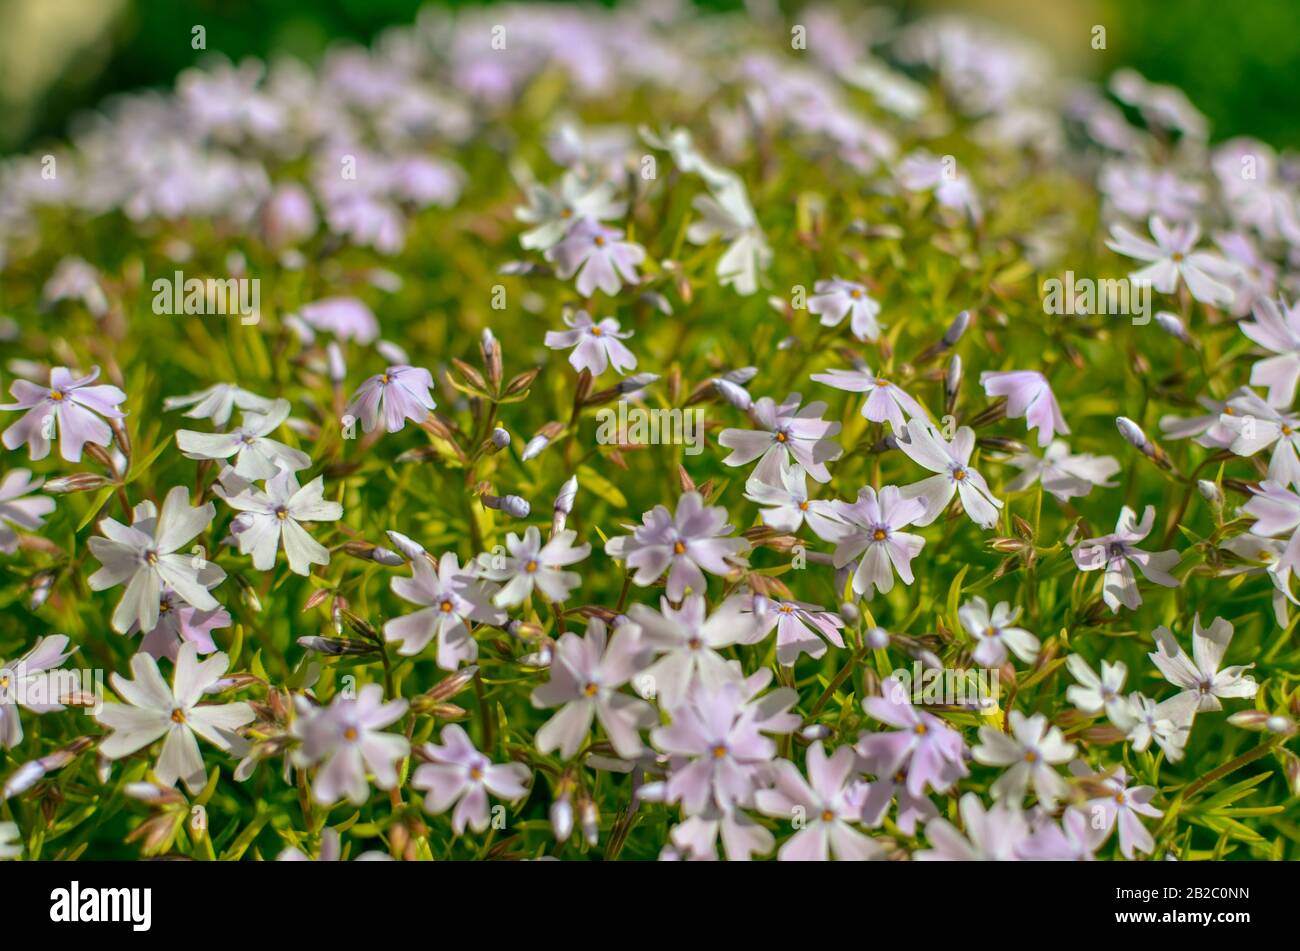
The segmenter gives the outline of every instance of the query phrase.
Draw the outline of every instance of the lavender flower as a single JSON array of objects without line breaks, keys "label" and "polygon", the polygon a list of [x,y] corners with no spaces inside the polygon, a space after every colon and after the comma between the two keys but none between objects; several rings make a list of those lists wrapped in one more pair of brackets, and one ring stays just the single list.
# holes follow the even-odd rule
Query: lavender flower
[{"label": "lavender flower", "polygon": [[1039,447],[1047,446],[1058,432],[1066,434],[1070,432],[1045,376],[1038,371],[981,372],[980,382],[989,397],[1007,397],[1006,416],[1012,419],[1024,416],[1029,430],[1037,429]]},{"label": "lavender flower", "polygon": [[750,410],[750,417],[762,429],[758,430],[725,429],[718,435],[719,444],[733,451],[723,461],[725,465],[740,466],[759,459],[755,474],[764,481],[775,483],[779,477],[780,462],[796,461],[815,480],[822,483],[830,482],[830,474],[824,462],[839,458],[843,450],[832,438],[841,431],[841,423],[825,421],[822,417],[828,408],[826,403],[817,400],[800,409],[801,395],[793,392],[780,405],[767,396],[755,401]]},{"label": "lavender flower", "polygon": [[919,526],[931,524],[942,514],[955,494],[959,496],[964,509],[972,521],[986,529],[992,528],[997,522],[1003,503],[993,496],[982,475],[970,466],[969,461],[974,450],[975,438],[973,430],[967,426],[959,428],[950,444],[929,421],[914,418],[898,437],[899,447],[920,466],[939,474],[901,489],[904,498],[921,500],[924,504],[924,513],[913,521]]},{"label": "lavender flower", "polygon": [[636,758],[644,748],[638,731],[657,724],[658,718],[649,703],[618,690],[645,667],[645,651],[639,640],[639,630],[633,625],[621,625],[607,641],[605,624],[599,618],[590,618],[584,638],[570,631],[562,635],[557,642],[548,682],[535,689],[531,696],[533,706],[539,708],[562,707],[536,732],[537,749],[544,754],[556,751],[565,759],[571,759],[588,736],[593,719],[598,720],[618,755],[626,759]]},{"label": "lavender flower", "polygon": [[824,538],[834,533],[837,519],[833,511],[833,502],[825,500],[813,500],[808,497],[806,473],[802,466],[781,459],[778,485],[773,485],[759,478],[757,474],[751,476],[745,483],[745,497],[762,506],[760,517],[765,525],[782,532],[795,533],[806,522],[816,535]]},{"label": "lavender flower", "polygon": [[623,236],[622,230],[608,228],[591,219],[584,219],[572,227],[563,239],[545,252],[546,259],[555,264],[557,275],[565,281],[577,274],[577,291],[584,298],[591,297],[594,290],[599,289],[611,296],[616,295],[624,283],[635,285],[641,280],[636,267],[644,261],[645,251],[640,245],[620,240]]},{"label": "lavender flower", "polygon": [[927,412],[921,404],[896,384],[886,379],[874,376],[867,366],[863,365],[854,370],[833,369],[822,373],[812,374],[811,379],[843,391],[868,393],[860,411],[864,417],[875,422],[889,421],[894,432],[902,432],[910,418],[927,418]]},{"label": "lavender flower", "polygon": [[1130,280],[1137,283],[1149,283],[1160,293],[1173,294],[1182,280],[1195,300],[1220,307],[1231,306],[1235,295],[1229,283],[1237,274],[1237,267],[1222,257],[1212,252],[1194,250],[1200,235],[1200,226],[1193,221],[1183,225],[1168,225],[1156,214],[1149,219],[1149,227],[1155,242],[1140,237],[1123,224],[1113,224],[1107,246],[1121,255],[1151,263],[1130,275]]},{"label": "lavender flower", "polygon": [[892,731],[860,734],[856,747],[860,755],[874,763],[877,774],[904,774],[903,784],[911,796],[921,797],[928,787],[939,793],[947,791],[959,779],[969,773],[965,764],[966,747],[960,734],[938,717],[911,704],[907,690],[895,676],[882,682],[880,696],[867,697],[863,702],[864,710],[873,718],[896,728]]},{"label": "lavender flower", "polygon": [[924,515],[924,505],[920,500],[904,498],[897,486],[885,486],[878,493],[871,487],[862,488],[855,503],[839,501],[832,502],[834,514],[845,524],[843,528],[836,526],[832,534],[824,537],[837,544],[832,558],[835,568],[843,568],[855,559],[861,558],[853,575],[853,589],[856,594],[870,598],[874,590],[886,594],[892,589],[894,571],[909,586],[913,580],[911,562],[926,544],[919,535],[899,531]]},{"label": "lavender flower", "polygon": [[23,729],[18,710],[19,705],[33,713],[40,714],[64,709],[57,691],[48,672],[62,665],[73,652],[66,650],[70,639],[63,635],[53,635],[39,638],[29,651],[12,663],[0,661],[0,746],[11,750],[23,740]]},{"label": "lavender flower", "polygon": [[854,777],[855,753],[851,747],[840,747],[828,758],[820,740],[810,746],[807,753],[807,781],[792,762],[780,759],[774,766],[774,788],[757,791],[755,801],[761,813],[777,818],[796,820],[797,832],[779,849],[778,858],[784,861],[868,860],[883,857],[884,849],[880,844],[853,828],[853,824],[861,820],[863,785]]},{"label": "lavender flower", "polygon": [[678,706],[690,690],[697,685],[709,690],[737,679],[737,673],[718,650],[737,643],[750,643],[754,638],[756,625],[752,616],[746,617],[742,610],[742,598],[728,599],[706,618],[707,606],[703,594],[692,594],[684,599],[679,608],[674,608],[668,598],[662,598],[660,612],[640,603],[631,607],[627,615],[639,625],[641,647],[659,658],[643,672],[661,705],[669,709]]},{"label": "lavender flower", "polygon": [[[1151,855],[1155,846],[1153,838],[1138,816],[1157,818],[1164,814],[1149,803],[1156,793],[1155,788],[1149,785],[1129,786],[1126,769],[1118,767],[1110,775],[1094,777],[1095,782],[1106,791],[1106,795],[1090,799],[1084,807],[1104,824],[1097,837],[1097,844],[1103,842],[1117,826],[1121,854],[1127,859],[1132,859],[1135,851]],[[1077,775],[1086,776],[1090,773],[1085,764],[1080,763]]]},{"label": "lavender flower", "polygon": [[478,576],[504,585],[493,597],[493,603],[499,607],[513,607],[523,604],[537,588],[549,601],[560,602],[566,600],[582,580],[580,573],[557,570],[561,567],[582,561],[590,554],[591,546],[585,543],[575,547],[576,532],[569,530],[557,531],[543,546],[538,528],[531,526],[526,529],[522,539],[514,533],[507,534],[506,546],[510,554],[499,568],[493,566],[496,556],[484,553],[478,557]]},{"label": "lavender flower", "polygon": [[1041,458],[1030,452],[1014,454],[1006,462],[1022,470],[1021,474],[1005,485],[1008,493],[1019,492],[1040,481],[1044,490],[1061,502],[1088,495],[1094,486],[1113,487],[1115,483],[1108,480],[1120,470],[1119,462],[1110,456],[1094,456],[1088,453],[1072,454],[1067,443],[1061,440],[1051,442]]},{"label": "lavender flower", "polygon": [[1067,792],[1067,783],[1052,766],[1072,760],[1076,749],[1073,743],[1066,743],[1059,728],[1049,723],[1043,713],[1027,717],[1013,709],[1009,714],[1011,736],[993,726],[985,725],[979,729],[980,744],[972,750],[975,760],[986,765],[1007,767],[1006,771],[992,784],[991,791],[995,799],[1008,801],[1010,805],[1017,806],[1022,803],[1028,790],[1032,789],[1043,806],[1050,811]]},{"label": "lavender flower", "polygon": [[409,754],[410,747],[406,737],[383,730],[406,714],[408,703],[402,698],[385,703],[382,686],[366,683],[355,698],[340,694],[326,707],[315,707],[298,697],[298,717],[294,729],[302,744],[293,752],[293,762],[302,769],[320,764],[310,790],[313,800],[323,805],[331,805],[344,798],[357,805],[364,803],[369,795],[368,773],[373,774],[375,785],[382,789],[390,789],[398,783],[396,763]]},{"label": "lavender flower", "polygon": [[50,371],[48,388],[20,378],[9,387],[15,403],[0,404],[0,410],[25,410],[24,415],[5,430],[0,440],[8,450],[27,443],[31,460],[43,459],[50,453],[51,441],[58,435],[61,457],[68,462],[80,462],[85,443],[108,447],[113,438],[112,430],[100,417],[117,420],[126,416],[116,407],[126,400],[126,393],[112,385],[91,385],[101,372],[96,365],[87,376],[75,377],[67,367],[54,367]]},{"label": "lavender flower", "polygon": [[47,496],[33,494],[45,481],[39,477],[33,480],[30,470],[20,468],[7,472],[0,484],[0,553],[13,554],[18,548],[18,535],[12,526],[28,531],[35,531],[42,527],[44,517],[54,511],[56,502]]},{"label": "lavender flower", "polygon": [[1275,355],[1256,362],[1251,369],[1250,385],[1268,388],[1268,402],[1275,406],[1289,406],[1293,401],[1297,384],[1300,380],[1300,303],[1288,305],[1283,298],[1276,301],[1263,297],[1253,307],[1254,321],[1240,321],[1237,326],[1247,337]]},{"label": "lavender flower", "polygon": [[987,810],[974,793],[966,793],[958,803],[964,834],[944,818],[936,818],[927,823],[925,832],[933,847],[915,852],[912,857],[918,861],[1014,861],[1022,858],[1031,834],[1024,813],[1019,809],[1000,802]]},{"label": "lavender flower", "polygon": [[1124,506],[1121,511],[1114,533],[1081,541],[1073,549],[1072,554],[1079,570],[1086,572],[1104,568],[1103,599],[1114,613],[1122,605],[1135,610],[1141,603],[1141,598],[1130,562],[1137,565],[1147,579],[1167,587],[1177,587],[1181,583],[1169,572],[1178,564],[1180,557],[1176,551],[1149,552],[1135,547],[1134,543],[1146,538],[1151,532],[1155,516],[1154,506],[1146,507],[1140,524],[1131,508]]},{"label": "lavender flower", "polygon": [[168,411],[188,407],[185,417],[199,419],[210,418],[215,426],[223,427],[228,423],[234,408],[265,414],[270,413],[275,401],[257,395],[233,383],[219,383],[200,391],[183,396],[168,397],[163,400],[163,410]]},{"label": "lavender flower", "polygon": [[363,383],[345,409],[345,413],[360,420],[364,433],[373,431],[382,418],[386,432],[393,433],[401,431],[408,419],[419,425],[436,406],[430,391],[434,384],[432,374],[426,369],[404,365],[395,365],[387,368],[383,373],[372,376]]},{"label": "lavender flower", "polygon": [[379,336],[379,324],[373,312],[366,304],[357,298],[340,296],[320,299],[301,306],[297,312],[302,320],[316,330],[330,333],[342,340],[354,340],[363,346],[371,343]]},{"label": "lavender flower", "polygon": [[480,833],[487,829],[489,821],[488,793],[509,801],[518,800],[527,794],[530,769],[521,763],[495,764],[478,751],[462,728],[453,724],[444,727],[441,734],[442,746],[429,741],[421,750],[430,761],[420,766],[413,772],[411,786],[425,792],[423,807],[432,814],[442,814],[455,805],[452,821],[453,831],[460,836],[467,826]]},{"label": "lavender flower", "polygon": [[674,516],[662,504],[644,514],[642,526],[627,526],[634,534],[610,538],[605,547],[606,554],[627,564],[634,572],[633,581],[640,586],[650,586],[668,570],[667,595],[671,601],[681,601],[687,591],[701,592],[706,588],[704,570],[716,575],[727,575],[732,569],[727,559],[739,559],[750,547],[744,539],[722,537],[732,531],[725,508],[706,506],[698,492],[688,492],[681,497]]},{"label": "lavender flower", "polygon": [[576,370],[588,369],[593,376],[599,376],[612,364],[615,370],[621,374],[636,367],[637,359],[621,341],[632,336],[632,331],[621,331],[619,321],[611,316],[594,323],[587,311],[579,311],[574,315],[565,315],[564,321],[571,329],[567,331],[547,331],[544,342],[548,348],[559,350],[573,348],[569,361]]}]

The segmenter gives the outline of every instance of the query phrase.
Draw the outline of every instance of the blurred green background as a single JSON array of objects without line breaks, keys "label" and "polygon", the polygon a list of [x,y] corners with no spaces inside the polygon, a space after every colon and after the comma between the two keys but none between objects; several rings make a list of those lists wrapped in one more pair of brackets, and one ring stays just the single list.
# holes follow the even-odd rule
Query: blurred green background
[{"label": "blurred green background", "polygon": [[[191,28],[200,23],[207,29],[208,52],[221,52],[233,60],[280,50],[311,61],[336,37],[367,42],[388,25],[410,22],[421,5],[417,0],[0,0],[0,153],[28,149],[43,140],[64,135],[70,116],[116,91],[164,85],[203,54],[190,48]],[[1179,85],[1212,121],[1214,139],[1252,133],[1280,147],[1300,145],[1300,122],[1295,121],[1296,79],[1300,72],[1300,0],[961,0],[881,0],[907,18],[938,10],[971,12],[999,20],[1030,35],[1051,48],[1064,69],[1086,76],[1101,76],[1122,65],[1132,65],[1152,80]],[[1095,51],[1089,45],[1094,24],[1107,27],[1107,50]],[[713,0],[702,5],[714,8],[744,8],[740,0]],[[447,6],[466,6],[465,0],[448,0]],[[759,0],[767,8],[776,0]]]}]

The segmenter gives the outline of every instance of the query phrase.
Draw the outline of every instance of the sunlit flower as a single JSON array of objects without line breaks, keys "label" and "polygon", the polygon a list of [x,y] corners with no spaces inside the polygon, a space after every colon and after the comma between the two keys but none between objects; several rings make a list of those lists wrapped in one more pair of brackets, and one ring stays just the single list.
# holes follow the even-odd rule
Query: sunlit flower
[{"label": "sunlit flower", "polygon": [[489,821],[488,793],[507,801],[515,801],[527,794],[530,769],[522,763],[496,764],[480,753],[460,726],[452,724],[444,727],[441,734],[442,746],[428,741],[420,751],[429,761],[416,768],[411,777],[411,786],[426,793],[423,803],[425,810],[433,814],[442,814],[455,805],[451,826],[457,835],[462,834],[467,826],[478,832],[486,831]]},{"label": "sunlit flower", "polygon": [[105,384],[91,385],[99,376],[99,368],[94,366],[86,376],[76,378],[67,367],[54,367],[50,371],[48,388],[23,379],[15,379],[9,388],[15,403],[0,404],[0,410],[27,411],[6,429],[0,439],[6,449],[13,449],[27,443],[31,460],[39,460],[48,456],[53,438],[58,437],[61,457],[68,462],[80,462],[85,443],[108,447],[114,437],[110,426],[101,418],[122,419],[127,415],[116,407],[128,398],[119,387]]}]

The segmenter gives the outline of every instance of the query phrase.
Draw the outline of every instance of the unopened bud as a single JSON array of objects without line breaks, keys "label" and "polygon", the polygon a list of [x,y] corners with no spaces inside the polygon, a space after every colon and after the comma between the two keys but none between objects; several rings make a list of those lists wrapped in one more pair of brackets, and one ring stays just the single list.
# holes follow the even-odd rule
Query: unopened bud
[{"label": "unopened bud", "polygon": [[594,800],[584,798],[579,803],[579,819],[583,836],[589,846],[593,847],[597,845],[599,840],[599,813]]},{"label": "unopened bud", "polygon": [[304,636],[297,639],[298,645],[308,650],[329,656],[359,655],[373,653],[377,650],[374,645],[365,642],[344,638],[336,638],[320,636]]},{"label": "unopened bud", "polygon": [[566,794],[553,802],[549,811],[549,817],[555,839],[559,842],[564,842],[571,836],[574,824],[574,816],[572,804]]},{"label": "unopened bud", "polygon": [[8,799],[27,791],[46,775],[46,770],[40,760],[33,760],[22,765],[7,779],[0,794],[0,799]]},{"label": "unopened bud", "polygon": [[883,649],[889,646],[890,640],[890,635],[886,630],[880,627],[872,627],[866,634],[866,643],[874,649]]},{"label": "unopened bud", "polygon": [[346,363],[343,353],[337,342],[331,341],[327,348],[327,370],[329,378],[333,384],[340,384],[345,381],[347,372]]},{"label": "unopened bud", "polygon": [[407,536],[392,530],[386,532],[388,538],[405,558],[412,561],[425,557],[426,551],[423,546]]},{"label": "unopened bud", "polygon": [[644,389],[658,380],[660,375],[646,372],[646,373],[635,374],[620,381],[614,389],[621,395],[626,395]]},{"label": "unopened bud", "polygon": [[800,737],[811,742],[825,739],[830,736],[831,732],[830,728],[823,724],[812,724],[800,730]]},{"label": "unopened bud", "polygon": [[1171,336],[1183,343],[1190,346],[1194,343],[1189,336],[1185,327],[1180,319],[1172,313],[1167,311],[1160,311],[1155,314],[1155,321],[1159,327]]},{"label": "unopened bud", "polygon": [[713,385],[719,396],[731,405],[743,411],[748,411],[753,405],[752,396],[741,386],[722,378],[713,380]]},{"label": "unopened bud", "polygon": [[958,313],[945,332],[942,339],[943,347],[948,348],[954,347],[967,330],[972,316],[968,310],[963,310]]},{"label": "unopened bud", "polygon": [[527,518],[530,512],[530,505],[528,501],[517,495],[496,496],[489,494],[483,494],[480,498],[485,507],[500,511],[514,518],[521,519]]},{"label": "unopened bud", "polygon": [[493,447],[498,451],[508,447],[511,441],[511,436],[509,432],[501,427],[495,427],[491,434],[490,440]]},{"label": "unopened bud", "polygon": [[112,484],[112,480],[95,473],[83,472],[48,480],[41,486],[44,492],[52,494],[65,494],[99,489]]},{"label": "unopened bud", "polygon": [[1202,497],[1217,509],[1224,504],[1224,497],[1221,489],[1216,482],[1209,480],[1202,479],[1197,481],[1197,488]]}]

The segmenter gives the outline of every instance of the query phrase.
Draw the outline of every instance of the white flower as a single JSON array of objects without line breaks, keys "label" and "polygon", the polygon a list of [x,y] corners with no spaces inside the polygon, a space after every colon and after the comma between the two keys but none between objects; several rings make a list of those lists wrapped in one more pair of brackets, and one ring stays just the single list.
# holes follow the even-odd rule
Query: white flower
[{"label": "white flower", "polygon": [[[135,506],[132,525],[128,528],[111,518],[103,518],[98,526],[105,537],[96,536],[89,539],[89,548],[103,566],[89,578],[90,589],[98,591],[126,583],[126,589],[114,612],[111,626],[120,633],[127,633],[134,622],[144,631],[152,631],[157,623],[163,585],[168,586],[193,607],[205,611],[220,607],[203,582],[219,572],[222,579],[225,572],[202,557],[180,551],[210,524],[216,514],[212,502],[196,508],[190,506],[188,490],[177,485],[166,495],[161,515],[151,501]],[[207,578],[200,580],[200,571],[207,573]]]},{"label": "white flower", "polygon": [[310,456],[268,436],[288,418],[290,410],[289,400],[275,400],[265,414],[245,411],[243,426],[228,433],[202,433],[183,429],[176,433],[176,443],[188,458],[214,460],[236,456],[234,472],[248,481],[271,479],[282,469],[297,471],[311,466]]},{"label": "white flower", "polygon": [[1012,610],[1007,602],[999,602],[990,614],[987,602],[981,597],[976,596],[958,610],[959,619],[970,635],[976,640],[977,645],[971,657],[983,667],[999,667],[1006,661],[1008,649],[1025,663],[1033,663],[1037,658],[1040,646],[1039,639],[1028,631],[1012,625],[1020,613],[1020,608]]},{"label": "white flower", "polygon": [[820,537],[828,537],[828,533],[834,533],[837,520],[833,513],[831,501],[813,500],[808,497],[807,475],[803,467],[782,458],[780,462],[780,486],[774,486],[753,474],[747,481],[745,487],[745,497],[762,506],[760,517],[765,525],[782,532],[795,533],[805,522]]},{"label": "white flower", "polygon": [[866,419],[878,422],[889,421],[895,434],[902,431],[909,418],[927,418],[927,412],[920,403],[897,385],[886,379],[875,376],[865,364],[860,364],[853,370],[832,369],[825,372],[812,374],[811,379],[840,390],[851,392],[863,392],[867,394],[860,412]]},{"label": "white flower", "polygon": [[879,303],[870,297],[865,285],[834,277],[828,281],[817,281],[814,288],[816,293],[808,299],[807,306],[809,312],[820,317],[820,323],[824,326],[838,326],[846,315],[850,315],[850,327],[854,336],[863,341],[874,341],[879,339],[882,327],[877,318],[881,308]]},{"label": "white flower", "polygon": [[632,606],[627,615],[640,626],[642,646],[660,657],[642,676],[652,679],[656,696],[661,706],[667,709],[677,707],[693,684],[709,689],[738,678],[737,672],[718,651],[724,647],[750,641],[760,630],[754,618],[743,613],[743,605],[748,599],[741,597],[728,599],[706,618],[707,606],[703,594],[689,595],[676,610],[665,596],[661,601],[661,612],[640,603]]},{"label": "white flower", "polygon": [[1244,673],[1256,665],[1234,666],[1219,669],[1234,633],[1233,626],[1224,618],[1215,618],[1208,629],[1202,629],[1198,614],[1194,617],[1192,633],[1193,658],[1189,658],[1166,627],[1159,627],[1153,633],[1158,649],[1148,655],[1168,681],[1196,699],[1198,712],[1222,710],[1221,698],[1254,698],[1258,688],[1256,681]]},{"label": "white flower", "polygon": [[192,407],[183,415],[197,419],[210,418],[215,426],[224,427],[228,422],[234,408],[268,414],[276,401],[262,397],[231,383],[219,383],[198,392],[182,396],[166,397],[163,402],[163,410],[170,411],[184,407]]},{"label": "white flower", "polygon": [[798,830],[779,850],[778,859],[784,861],[825,861],[831,858],[842,861],[858,861],[881,858],[885,850],[880,844],[853,827],[862,817],[864,786],[856,777],[856,754],[851,746],[841,746],[828,758],[821,742],[817,741],[808,748],[806,764],[808,779],[789,760],[778,760],[774,766],[774,787],[755,792],[754,799],[759,810],[769,816],[792,820]]},{"label": "white flower", "polygon": [[[483,552],[478,559],[478,573],[480,577],[505,584],[493,597],[493,603],[499,607],[512,607],[524,604],[536,586],[549,601],[563,602],[581,582],[581,574],[557,570],[562,566],[573,564],[587,558],[591,550],[590,544],[573,547],[576,531],[564,530],[557,532],[543,545],[538,527],[529,526],[522,539],[515,533],[508,533],[506,543],[510,556],[502,558],[498,555]],[[502,567],[493,567],[499,557]]]},{"label": "white flower", "polygon": [[1235,293],[1230,284],[1238,272],[1237,267],[1220,255],[1210,252],[1193,250],[1200,235],[1200,226],[1194,222],[1183,225],[1168,225],[1158,216],[1152,216],[1148,223],[1155,243],[1139,236],[1123,224],[1113,224],[1107,246],[1118,253],[1152,263],[1129,275],[1131,282],[1150,284],[1162,294],[1175,293],[1181,278],[1195,300],[1220,307],[1232,305]]},{"label": "white flower", "polygon": [[339,503],[325,500],[321,475],[301,488],[294,474],[288,470],[281,470],[265,483],[265,492],[237,478],[231,478],[228,469],[221,479],[232,487],[219,486],[214,489],[231,507],[241,512],[232,526],[241,554],[251,554],[254,567],[262,572],[274,566],[278,549],[282,544],[292,572],[308,575],[312,564],[327,565],[330,559],[328,550],[313,539],[300,523],[339,520],[344,510]]},{"label": "white flower", "polygon": [[1007,397],[1005,412],[1008,419],[1024,417],[1030,430],[1038,429],[1038,443],[1040,447],[1050,445],[1056,433],[1069,434],[1069,430],[1046,377],[1038,371],[1014,370],[1003,372],[983,372],[980,376],[980,383],[989,397]]},{"label": "white flower", "polygon": [[[315,861],[328,862],[340,861],[342,853],[341,838],[337,830],[328,827],[321,831],[318,856]],[[295,847],[290,847],[283,850],[277,857],[277,861],[313,861],[311,857],[300,849]],[[384,853],[371,850],[356,857],[355,861],[393,861],[392,857]]]},{"label": "white flower", "polygon": [[1127,674],[1127,666],[1121,661],[1112,663],[1103,659],[1100,663],[1100,677],[1080,654],[1070,654],[1066,661],[1068,669],[1078,683],[1067,688],[1066,697],[1081,711],[1090,715],[1095,715],[1104,709],[1110,719],[1114,720],[1113,711],[1123,708],[1125,700],[1121,693]]},{"label": "white flower", "polygon": [[20,831],[15,822],[0,822],[0,860],[5,859],[15,858],[21,855],[23,847]]},{"label": "white flower", "polygon": [[[1121,855],[1130,860],[1135,850],[1149,855],[1154,849],[1154,838],[1139,819],[1139,815],[1157,818],[1164,814],[1149,803],[1157,791],[1150,785],[1129,786],[1126,769],[1119,767],[1109,776],[1094,776],[1090,778],[1105,791],[1104,795],[1089,800],[1085,807],[1092,816],[1101,818],[1105,823],[1096,843],[1101,844],[1118,825]],[[1086,765],[1076,761],[1072,768],[1076,775],[1085,776],[1090,773]]]},{"label": "white flower", "polygon": [[1050,724],[1045,715],[1037,714],[1027,718],[1019,711],[1012,710],[1009,715],[1012,736],[991,725],[980,726],[980,744],[973,749],[973,756],[980,764],[1009,767],[993,784],[991,791],[996,800],[1006,800],[1013,806],[1022,803],[1028,790],[1032,788],[1044,808],[1051,811],[1067,791],[1066,781],[1054,770],[1054,765],[1068,762],[1075,754],[1075,745],[1066,742],[1059,728]]},{"label": "white flower", "polygon": [[167,686],[152,655],[137,653],[130,661],[134,679],[130,681],[114,673],[109,681],[125,703],[104,705],[97,715],[99,722],[113,731],[100,745],[98,753],[109,759],[120,759],[166,737],[154,769],[162,783],[173,787],[179,778],[193,794],[204,787],[205,771],[195,734],[224,751],[241,752],[246,743],[234,731],[255,719],[253,710],[246,702],[200,705],[199,700],[221,679],[228,666],[228,655],[219,652],[199,663],[194,645],[185,643],[178,652],[172,687]]},{"label": "white flower", "polygon": [[987,529],[996,524],[1003,503],[993,496],[983,476],[968,464],[975,446],[975,434],[969,426],[959,428],[950,444],[931,423],[922,419],[912,419],[897,437],[899,448],[919,465],[938,474],[920,482],[902,487],[903,498],[918,498],[925,504],[925,512],[913,523],[919,526],[929,525],[942,514],[955,494],[959,496],[966,513],[977,524]]},{"label": "white flower", "polygon": [[1062,440],[1054,440],[1041,457],[1029,452],[1015,454],[1005,461],[1023,471],[1006,486],[1007,492],[1019,492],[1041,480],[1043,489],[1063,503],[1071,498],[1086,496],[1094,486],[1111,487],[1116,483],[1108,480],[1120,470],[1119,463],[1112,457],[1087,454],[1071,454],[1068,444]]},{"label": "white flower", "polygon": [[1122,605],[1135,610],[1142,602],[1130,561],[1137,565],[1147,579],[1167,587],[1177,587],[1181,583],[1169,573],[1179,563],[1180,557],[1177,551],[1150,552],[1134,547],[1134,543],[1147,537],[1153,526],[1155,515],[1154,507],[1146,506],[1141,523],[1137,522],[1135,513],[1125,505],[1121,511],[1114,533],[1081,541],[1071,552],[1079,570],[1086,572],[1104,568],[1103,599],[1114,613]]},{"label": "white flower", "polygon": [[607,181],[586,181],[571,170],[562,176],[558,190],[552,190],[533,182],[526,189],[528,204],[515,209],[515,219],[534,226],[520,236],[520,243],[525,249],[545,251],[561,241],[575,222],[584,218],[598,221],[622,218],[626,210],[626,202],[614,200],[615,186]]},{"label": "white flower", "polygon": [[1197,710],[1198,700],[1191,692],[1184,692],[1159,703],[1155,702],[1136,691],[1108,712],[1111,722],[1119,729],[1124,731],[1134,750],[1141,752],[1148,749],[1153,739],[1160,746],[1169,762],[1176,763],[1182,759],[1193,719]]},{"label": "white flower", "polygon": [[470,663],[478,657],[478,649],[466,622],[470,620],[490,624],[503,624],[506,618],[505,612],[493,607],[491,599],[496,587],[474,577],[470,570],[462,570],[455,552],[446,552],[439,559],[436,574],[430,557],[419,557],[412,559],[412,577],[395,577],[389,582],[392,591],[405,600],[424,607],[416,612],[389,620],[384,626],[385,639],[400,644],[399,653],[410,656],[419,653],[437,636],[437,663],[442,669],[455,670],[462,661]]}]

